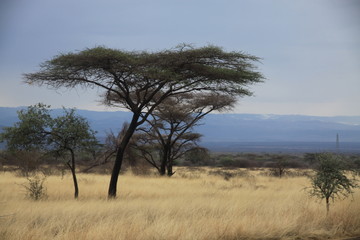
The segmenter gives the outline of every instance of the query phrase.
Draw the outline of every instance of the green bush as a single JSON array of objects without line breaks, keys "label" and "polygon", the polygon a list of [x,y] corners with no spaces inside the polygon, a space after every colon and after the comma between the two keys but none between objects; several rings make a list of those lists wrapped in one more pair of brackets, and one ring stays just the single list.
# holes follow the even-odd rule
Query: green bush
[{"label": "green bush", "polygon": [[327,212],[329,213],[330,199],[334,200],[341,197],[345,198],[353,193],[352,189],[358,186],[355,178],[350,178],[347,174],[348,167],[346,163],[338,156],[333,154],[328,153],[318,154],[317,159],[318,165],[315,171],[315,175],[311,179],[312,186],[309,192],[311,196],[317,197],[321,199],[325,199]]}]

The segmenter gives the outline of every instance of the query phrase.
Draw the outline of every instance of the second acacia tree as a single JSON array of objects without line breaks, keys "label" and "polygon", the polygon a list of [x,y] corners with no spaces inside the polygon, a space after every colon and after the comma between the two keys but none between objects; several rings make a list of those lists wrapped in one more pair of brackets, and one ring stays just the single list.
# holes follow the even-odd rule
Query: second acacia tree
[{"label": "second acacia tree", "polygon": [[231,109],[236,101],[235,97],[223,94],[209,93],[200,93],[198,94],[190,93],[171,96],[164,101],[151,113],[151,117],[147,119],[147,125],[139,129],[134,142],[131,146],[137,150],[144,159],[157,169],[160,175],[166,175],[171,176],[174,174],[173,169],[174,162],[189,152],[203,149],[196,144],[201,139],[201,134],[193,132],[194,127],[198,125],[203,118],[208,114],[214,111],[222,111]]}]

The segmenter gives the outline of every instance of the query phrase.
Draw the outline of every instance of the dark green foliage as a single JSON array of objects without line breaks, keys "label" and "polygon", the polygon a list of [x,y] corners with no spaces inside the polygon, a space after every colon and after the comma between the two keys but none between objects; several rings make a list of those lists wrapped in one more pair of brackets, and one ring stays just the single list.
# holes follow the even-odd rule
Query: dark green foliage
[{"label": "dark green foliage", "polygon": [[[195,48],[184,44],[174,49],[151,53],[147,52],[125,51],[100,47],[89,49],[76,53],[61,54],[42,64],[39,73],[25,74],[26,82],[30,83],[45,84],[56,88],[61,87],[74,87],[78,85],[93,87],[97,86],[110,93],[118,95],[119,99],[107,99],[120,101],[120,97],[126,107],[133,108],[132,104],[139,103],[144,99],[124,99],[129,92],[136,94],[148,94],[148,101],[153,100],[151,95],[172,89],[170,95],[178,91],[200,91],[205,90],[216,91],[238,95],[251,95],[250,91],[245,88],[246,85],[261,81],[263,77],[260,73],[255,71],[257,67],[251,62],[258,62],[259,58],[240,52],[225,52],[220,47],[210,46]],[[145,108],[147,106],[137,106]]]},{"label": "dark green foliage", "polygon": [[18,113],[19,122],[15,123],[13,127],[5,127],[3,133],[0,134],[0,141],[5,141],[8,150],[13,151],[52,151],[59,154],[71,148],[74,150],[91,148],[97,145],[97,141],[95,137],[95,132],[91,130],[89,124],[83,117],[76,115],[74,108],[69,110],[64,109],[64,115],[53,118],[50,116],[51,111],[49,106],[40,103],[29,107],[25,110],[20,110]]},{"label": "dark green foliage", "polygon": [[346,171],[348,169],[344,161],[337,156],[333,154],[328,153],[325,153],[317,155],[317,159],[318,165],[315,171],[315,175],[311,179],[312,186],[309,192],[311,196],[317,197],[321,199],[325,199],[327,212],[329,211],[330,199],[334,200],[341,197],[345,198],[354,192],[351,190],[356,187],[357,187],[356,180],[348,177]]},{"label": "dark green foliage", "polygon": [[76,115],[74,108],[69,110],[64,109],[64,114],[60,116],[53,119],[52,120],[46,141],[47,148],[49,148],[57,154],[62,155],[67,154],[72,148],[72,151],[91,151],[95,148],[99,146],[98,142],[95,136],[96,132],[91,129],[86,119],[80,116]]},{"label": "dark green foliage", "polygon": [[28,109],[18,111],[19,122],[15,123],[13,127],[5,127],[3,132],[0,135],[0,142],[6,141],[7,145],[7,149],[11,151],[32,151],[41,150],[45,148],[46,136],[51,124],[52,120],[49,113],[49,106],[40,103],[36,105],[28,107]]}]

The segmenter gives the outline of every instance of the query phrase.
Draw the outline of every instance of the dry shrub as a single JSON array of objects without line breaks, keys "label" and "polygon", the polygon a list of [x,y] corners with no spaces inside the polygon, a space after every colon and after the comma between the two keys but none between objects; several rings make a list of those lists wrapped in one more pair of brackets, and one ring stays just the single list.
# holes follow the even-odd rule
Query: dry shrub
[{"label": "dry shrub", "polygon": [[47,197],[47,192],[46,188],[44,184],[46,179],[46,176],[42,174],[35,174],[32,176],[28,176],[27,179],[28,182],[20,185],[26,190],[26,196],[30,199],[37,201],[38,200],[46,199]]}]

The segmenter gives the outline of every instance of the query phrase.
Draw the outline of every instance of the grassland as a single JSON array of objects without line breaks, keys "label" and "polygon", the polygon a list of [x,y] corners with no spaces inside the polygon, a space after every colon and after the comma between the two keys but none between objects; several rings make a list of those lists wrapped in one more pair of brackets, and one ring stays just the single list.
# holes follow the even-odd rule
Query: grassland
[{"label": "grassland", "polygon": [[23,189],[19,184],[27,182],[25,178],[17,177],[11,173],[0,173],[0,239],[38,240],[49,239],[72,239],[77,240],[96,239],[173,239],[205,240],[226,239],[341,239],[349,237],[360,236],[360,190],[356,190],[353,197],[333,203],[328,216],[326,214],[325,204],[308,196],[304,188],[310,185],[306,177],[276,178],[261,175],[260,171],[241,171],[236,177],[225,178],[219,175],[208,175],[215,169],[201,168],[191,171],[181,167],[172,178],[152,176],[135,176],[129,173],[119,177],[118,198],[114,200],[106,200],[109,175],[79,174],[80,200],[73,200],[72,180],[70,175],[60,176],[49,176],[46,181],[48,196],[47,200],[33,201],[25,198]]}]

